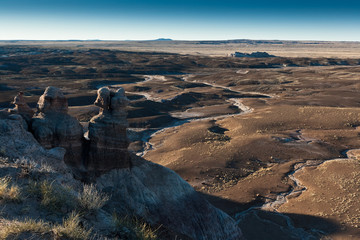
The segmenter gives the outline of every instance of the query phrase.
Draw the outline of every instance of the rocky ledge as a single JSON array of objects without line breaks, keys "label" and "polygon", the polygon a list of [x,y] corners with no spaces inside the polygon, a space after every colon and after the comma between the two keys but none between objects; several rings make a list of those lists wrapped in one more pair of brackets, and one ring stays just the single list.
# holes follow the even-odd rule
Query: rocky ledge
[{"label": "rocky ledge", "polygon": [[[127,146],[126,129],[127,125],[125,108],[128,101],[122,89],[113,90],[109,88],[103,88],[98,91],[98,98],[95,104],[100,107],[100,113],[91,120],[87,140],[80,135],[79,122],[67,114],[67,104],[66,99],[59,89],[48,87],[38,102],[38,112],[27,122],[22,116],[20,107],[7,111],[0,112],[0,158],[18,159],[22,162],[29,162],[52,169],[52,174],[43,174],[42,177],[51,176],[59,176],[54,181],[60,184],[69,183],[73,186],[83,186],[81,180],[75,179],[72,174],[77,167],[85,171],[99,171],[99,176],[92,180],[97,189],[111,196],[97,217],[90,224],[94,231],[105,236],[110,236],[110,225],[111,215],[115,213],[121,216],[132,216],[144,220],[152,226],[159,226],[185,239],[214,239],[218,240],[243,239],[243,235],[236,222],[229,216],[209,203],[202,197],[184,180],[171,170],[157,164],[152,163],[127,152]],[[10,174],[2,166],[0,173],[0,178]],[[29,125],[33,133],[27,131]],[[109,152],[105,152],[108,147],[112,148]],[[121,157],[115,156],[118,152]]]}]

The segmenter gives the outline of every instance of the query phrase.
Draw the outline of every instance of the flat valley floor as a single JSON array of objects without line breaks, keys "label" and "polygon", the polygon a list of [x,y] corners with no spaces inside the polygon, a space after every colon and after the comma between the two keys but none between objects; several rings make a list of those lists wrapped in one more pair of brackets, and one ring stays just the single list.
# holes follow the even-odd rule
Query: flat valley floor
[{"label": "flat valley floor", "polygon": [[[360,81],[360,43],[247,41],[241,42],[83,42],[0,42],[0,108],[12,107],[10,103],[18,91],[23,91],[30,106],[35,108],[37,100],[47,86],[60,87],[67,94],[71,114],[86,123],[98,110],[93,104],[97,89],[102,86],[123,87],[130,101],[128,109],[130,150],[150,161],[163,165],[175,171],[213,204],[235,218],[248,239],[360,239],[360,152]],[[235,52],[265,51],[276,56],[271,58],[234,58],[226,55]]]}]

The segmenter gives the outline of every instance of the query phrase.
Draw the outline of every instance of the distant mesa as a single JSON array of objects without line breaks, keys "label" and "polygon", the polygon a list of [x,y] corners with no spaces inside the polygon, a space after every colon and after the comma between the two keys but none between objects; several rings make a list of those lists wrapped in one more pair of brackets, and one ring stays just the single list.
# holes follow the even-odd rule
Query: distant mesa
[{"label": "distant mesa", "polygon": [[266,52],[253,52],[250,54],[248,53],[236,52],[229,55],[232,57],[239,57],[256,58],[263,58],[276,57],[275,55],[271,55]]},{"label": "distant mesa", "polygon": [[167,38],[160,38],[156,39],[151,41],[173,41],[173,39]]}]

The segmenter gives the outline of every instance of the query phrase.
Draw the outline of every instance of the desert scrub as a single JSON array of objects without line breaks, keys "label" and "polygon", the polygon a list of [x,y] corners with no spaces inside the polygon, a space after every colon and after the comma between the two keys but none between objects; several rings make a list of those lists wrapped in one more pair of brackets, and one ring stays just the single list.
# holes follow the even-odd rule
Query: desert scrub
[{"label": "desert scrub", "polygon": [[63,220],[63,224],[59,226],[55,226],[53,229],[54,234],[58,237],[56,239],[60,238],[61,239],[85,240],[90,238],[90,233],[91,235],[92,230],[87,230],[84,228],[80,226],[80,217],[78,213],[72,212],[68,218]]},{"label": "desert scrub", "polygon": [[58,211],[67,212],[73,210],[77,207],[77,201],[76,197],[72,194],[70,189],[66,188],[59,184],[52,182],[51,183],[46,180],[39,182],[30,181],[27,190],[29,194],[35,196],[41,200],[41,205],[49,210],[54,211],[60,212]]},{"label": "desert scrub", "polygon": [[157,233],[156,233],[158,229],[154,230],[152,229],[150,225],[146,223],[135,218],[132,219],[128,217],[124,217],[120,218],[115,213],[113,216],[113,221],[115,229],[115,233],[119,235],[125,239],[148,240],[154,240],[158,239]]},{"label": "desert scrub", "polygon": [[0,178],[0,200],[7,201],[17,202],[21,202],[21,192],[20,188],[17,184],[13,183],[11,183],[11,178],[9,177],[2,177],[4,178]]},{"label": "desert scrub", "polygon": [[82,211],[88,211],[93,212],[103,207],[109,199],[109,196],[97,190],[95,185],[91,184],[89,185],[85,185],[83,186],[83,190],[79,196],[79,198],[78,196],[79,205]]},{"label": "desert scrub", "polygon": [[0,229],[0,239],[18,239],[21,234],[27,233],[40,235],[44,235],[49,233],[51,229],[50,225],[42,221],[36,221],[31,219],[27,219],[21,222],[19,221],[12,221],[7,224]]}]

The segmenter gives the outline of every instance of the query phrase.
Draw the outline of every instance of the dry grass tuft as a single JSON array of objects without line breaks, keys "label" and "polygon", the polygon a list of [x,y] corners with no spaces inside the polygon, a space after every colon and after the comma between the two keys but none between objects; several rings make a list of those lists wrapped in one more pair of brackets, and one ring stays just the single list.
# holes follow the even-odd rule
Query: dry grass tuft
[{"label": "dry grass tuft", "polygon": [[2,177],[4,178],[0,178],[0,200],[8,201],[19,202],[21,201],[21,191],[19,186],[13,183],[11,183],[11,178],[9,177]]},{"label": "dry grass tuft", "polygon": [[75,196],[71,194],[70,190],[60,185],[53,182],[51,183],[46,180],[39,183],[37,182],[30,182],[27,189],[29,193],[37,197],[41,200],[41,205],[52,211],[66,211],[75,209],[77,206],[77,202]]},{"label": "dry grass tuft", "polygon": [[97,190],[95,185],[91,184],[89,185],[84,185],[83,190],[78,199],[80,207],[84,210],[93,211],[95,211],[103,207],[109,199],[109,196],[105,194],[100,192]]},{"label": "dry grass tuft", "polygon": [[54,227],[53,230],[54,234],[58,237],[62,239],[67,239],[82,240],[89,239],[92,230],[87,230],[80,226],[80,217],[78,213],[72,212],[68,218],[64,220],[62,225]]},{"label": "dry grass tuft", "polygon": [[131,219],[128,217],[119,218],[116,214],[114,214],[113,219],[116,231],[119,231],[124,229],[124,228],[128,230],[129,231],[127,236],[123,236],[127,239],[128,238],[134,238],[140,240],[154,240],[158,239],[157,233],[156,233],[158,229],[153,230],[150,225],[144,222],[137,219],[138,218]]},{"label": "dry grass tuft", "polygon": [[0,229],[0,239],[18,239],[18,236],[22,234],[27,232],[30,233],[36,233],[42,235],[48,234],[49,233],[51,229],[50,225],[42,221],[36,221],[32,219],[26,219],[25,221],[21,222],[17,221],[13,221],[8,224]]},{"label": "dry grass tuft", "polygon": [[60,239],[79,240],[83,240],[90,239],[91,230],[87,230],[80,226],[80,216],[73,211],[68,218],[64,220],[62,225],[55,225],[47,223],[43,221],[36,221],[32,219],[27,219],[23,221],[13,221],[9,222],[4,226],[0,230],[0,239],[19,239],[21,235],[28,233],[31,237],[31,239]]}]

